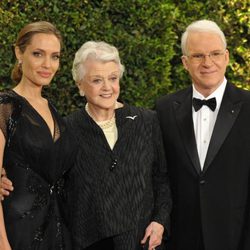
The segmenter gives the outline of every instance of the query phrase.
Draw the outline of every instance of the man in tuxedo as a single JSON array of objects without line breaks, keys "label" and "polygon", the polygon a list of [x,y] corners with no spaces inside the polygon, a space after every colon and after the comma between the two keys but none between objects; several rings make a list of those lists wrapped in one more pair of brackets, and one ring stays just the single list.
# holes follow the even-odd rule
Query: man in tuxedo
[{"label": "man in tuxedo", "polygon": [[173,198],[173,208],[171,226],[167,250],[250,250],[250,183],[249,179],[250,171],[250,92],[236,88],[225,76],[226,68],[229,62],[229,54],[224,34],[215,22],[207,20],[199,20],[189,25],[183,34],[181,43],[183,55],[182,60],[184,67],[188,72],[192,82],[192,86],[173,94],[161,97],[156,103],[156,110],[158,114],[162,130]]}]

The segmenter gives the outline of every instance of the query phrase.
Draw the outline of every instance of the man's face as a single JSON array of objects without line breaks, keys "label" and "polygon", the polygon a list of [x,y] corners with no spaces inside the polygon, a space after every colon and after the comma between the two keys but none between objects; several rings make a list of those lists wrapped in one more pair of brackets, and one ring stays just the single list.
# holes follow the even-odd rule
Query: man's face
[{"label": "man's face", "polygon": [[187,41],[187,47],[188,55],[182,56],[182,61],[185,68],[189,73],[194,84],[196,89],[205,96],[209,95],[216,90],[223,81],[226,69],[229,62],[229,54],[228,50],[225,50],[223,43],[219,35],[213,33],[199,32],[193,32],[188,35]]}]

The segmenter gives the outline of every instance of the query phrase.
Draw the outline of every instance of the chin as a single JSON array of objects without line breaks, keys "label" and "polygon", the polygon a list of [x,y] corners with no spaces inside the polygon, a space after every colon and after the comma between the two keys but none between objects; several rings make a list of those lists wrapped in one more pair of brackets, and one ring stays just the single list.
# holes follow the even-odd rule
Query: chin
[{"label": "chin", "polygon": [[110,110],[114,110],[115,109],[115,105],[102,105],[98,107],[101,109]]},{"label": "chin", "polygon": [[45,82],[41,82],[41,86],[46,86],[50,85],[51,81],[43,81]]},{"label": "chin", "polygon": [[108,108],[109,107],[113,107],[115,105],[116,101],[115,99],[115,101],[113,100],[111,101],[105,101],[107,102],[103,101],[102,104],[102,106],[106,106]]}]

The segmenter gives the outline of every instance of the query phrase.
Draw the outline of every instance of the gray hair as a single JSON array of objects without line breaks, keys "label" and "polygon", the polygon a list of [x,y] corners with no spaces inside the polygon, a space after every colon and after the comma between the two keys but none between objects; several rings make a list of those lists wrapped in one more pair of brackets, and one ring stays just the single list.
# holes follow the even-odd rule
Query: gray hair
[{"label": "gray hair", "polygon": [[76,82],[80,82],[84,77],[86,73],[84,63],[89,59],[93,59],[102,62],[110,62],[112,61],[119,65],[120,71],[120,78],[121,78],[124,72],[124,66],[121,64],[119,54],[117,48],[103,41],[99,42],[91,41],[87,41],[89,42],[84,43],[76,53],[75,56],[73,63],[72,72],[73,78]]},{"label": "gray hair", "polygon": [[196,21],[192,23],[187,27],[185,32],[182,35],[181,42],[181,46],[183,55],[188,55],[187,46],[187,42],[189,34],[193,32],[205,32],[217,34],[221,39],[225,49],[226,49],[227,45],[226,39],[224,34],[218,25],[214,22],[210,20],[204,20],[206,19],[202,20]]}]

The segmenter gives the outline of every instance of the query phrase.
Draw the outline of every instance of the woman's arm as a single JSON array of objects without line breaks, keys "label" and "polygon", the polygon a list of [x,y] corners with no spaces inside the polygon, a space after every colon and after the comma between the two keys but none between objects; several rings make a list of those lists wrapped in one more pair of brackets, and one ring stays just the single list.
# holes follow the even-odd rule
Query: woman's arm
[{"label": "woman's arm", "polygon": [[[0,249],[3,250],[11,250],[11,249],[10,245],[8,241],[5,227],[3,213],[2,204],[0,201]],[[3,159],[5,144],[5,138],[3,133],[1,129],[0,130],[0,172],[2,171]]]}]

